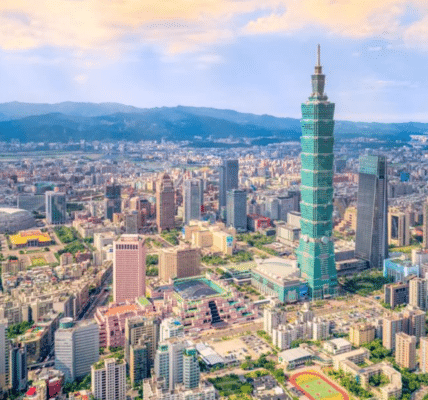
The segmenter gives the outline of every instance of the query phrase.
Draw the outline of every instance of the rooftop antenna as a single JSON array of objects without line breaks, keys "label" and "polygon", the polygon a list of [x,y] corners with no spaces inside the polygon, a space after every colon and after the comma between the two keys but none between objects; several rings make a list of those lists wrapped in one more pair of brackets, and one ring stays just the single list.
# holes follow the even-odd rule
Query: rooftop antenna
[{"label": "rooftop antenna", "polygon": [[317,47],[317,66],[319,67],[321,66],[320,59],[320,44],[318,44]]}]

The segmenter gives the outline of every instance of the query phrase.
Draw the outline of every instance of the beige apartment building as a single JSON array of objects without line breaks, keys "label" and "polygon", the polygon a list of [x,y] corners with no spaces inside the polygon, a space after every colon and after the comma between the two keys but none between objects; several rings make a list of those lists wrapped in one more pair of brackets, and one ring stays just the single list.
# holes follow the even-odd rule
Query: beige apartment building
[{"label": "beige apartment building", "polygon": [[359,324],[350,328],[349,337],[350,342],[356,347],[359,347],[364,344],[373,341],[375,337],[375,329],[372,325],[368,324]]},{"label": "beige apartment building", "polygon": [[405,333],[401,332],[396,334],[396,342],[395,359],[398,365],[404,368],[408,368],[410,370],[414,370],[416,367],[416,336],[411,336]]}]

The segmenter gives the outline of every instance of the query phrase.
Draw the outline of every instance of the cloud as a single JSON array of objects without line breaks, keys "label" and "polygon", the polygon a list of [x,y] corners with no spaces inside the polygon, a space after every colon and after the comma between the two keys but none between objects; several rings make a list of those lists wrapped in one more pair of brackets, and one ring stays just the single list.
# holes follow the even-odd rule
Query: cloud
[{"label": "cloud", "polygon": [[79,75],[78,75],[74,77],[74,81],[78,83],[79,84],[83,84],[87,82],[88,78],[89,77],[85,74],[81,74]]},{"label": "cloud", "polygon": [[[394,38],[402,37],[409,46],[428,48],[428,27],[426,0],[213,0],[39,0],[35,1],[21,0],[0,0],[0,48],[7,50],[24,50],[46,46],[76,49],[89,53],[99,52],[103,58],[117,59],[126,51],[142,44],[155,46],[170,54],[204,51],[213,44],[230,43],[242,34],[284,33],[292,34],[308,27],[316,27],[320,32],[355,38],[367,38],[371,37]],[[405,24],[409,3],[414,11],[410,24]]]}]

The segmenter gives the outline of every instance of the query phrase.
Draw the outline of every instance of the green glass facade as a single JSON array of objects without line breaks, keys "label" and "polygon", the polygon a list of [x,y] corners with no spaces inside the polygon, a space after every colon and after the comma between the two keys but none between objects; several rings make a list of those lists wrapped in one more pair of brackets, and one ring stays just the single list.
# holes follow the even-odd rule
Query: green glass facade
[{"label": "green glass facade", "polygon": [[302,168],[301,173],[301,236],[297,254],[299,265],[303,278],[307,279],[311,298],[318,299],[337,295],[337,276],[335,264],[334,245],[332,237],[333,223],[332,219],[333,207],[333,162],[334,103],[330,103],[324,93],[325,77],[322,73],[322,69],[318,56],[318,64],[312,77],[312,93],[307,102],[302,104],[302,118],[301,123],[302,131],[301,144],[302,148],[301,159]]}]

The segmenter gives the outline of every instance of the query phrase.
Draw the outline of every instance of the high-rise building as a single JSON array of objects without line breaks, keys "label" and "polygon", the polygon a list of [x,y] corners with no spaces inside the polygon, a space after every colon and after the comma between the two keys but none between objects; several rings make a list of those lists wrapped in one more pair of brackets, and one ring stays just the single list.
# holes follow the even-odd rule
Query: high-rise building
[{"label": "high-rise building", "polygon": [[185,348],[183,355],[183,384],[186,389],[191,389],[195,388],[199,386],[200,378],[200,369],[199,362],[197,357],[196,348]]},{"label": "high-rise building", "polygon": [[107,358],[102,361],[100,361],[91,367],[91,391],[96,400],[126,400],[126,365],[125,360],[117,360],[114,358]]},{"label": "high-rise building", "polygon": [[142,215],[141,211],[135,211],[135,210],[125,214],[125,233],[128,234],[138,234],[139,230],[142,226]]},{"label": "high-rise building", "polygon": [[386,304],[390,305],[393,310],[397,305],[407,304],[409,301],[409,282],[403,282],[399,281],[399,282],[392,283],[384,285],[384,300]]},{"label": "high-rise building", "polygon": [[141,380],[149,377],[150,369],[153,367],[155,354],[159,340],[159,320],[154,317],[139,316],[126,319],[125,328],[125,358],[129,366],[129,372],[131,380],[131,384],[139,383]]},{"label": "high-rise building", "polygon": [[243,232],[247,231],[247,195],[245,191],[237,189],[232,189],[227,192],[226,211],[226,223],[227,227],[233,227],[238,231]]},{"label": "high-rise building", "polygon": [[373,341],[375,338],[375,327],[369,324],[361,324],[357,325],[350,326],[349,337],[350,342],[356,347],[359,347],[364,344]]},{"label": "high-rise building", "polygon": [[388,212],[387,187],[387,164],[385,156],[367,156],[360,157],[359,183],[358,187],[357,210],[357,222],[356,237],[355,256],[364,260],[368,261],[371,268],[382,268],[384,259],[388,258],[388,241],[387,216]]},{"label": "high-rise building", "polygon": [[387,316],[383,318],[382,344],[387,349],[391,350],[395,349],[396,343],[396,334],[403,331],[405,321],[402,315],[394,313],[393,315]]},{"label": "high-rise building", "polygon": [[318,45],[318,60],[312,80],[312,93],[307,102],[302,104],[301,171],[301,234],[299,246],[297,253],[299,265],[303,278],[307,279],[309,288],[309,295],[314,299],[335,296],[338,288],[335,262],[334,245],[332,236],[333,222],[333,159],[334,103],[330,103],[324,93],[325,79],[320,62],[320,49]]},{"label": "high-rise building", "polygon": [[73,381],[86,375],[91,372],[91,365],[98,361],[99,357],[99,329],[97,324],[92,322],[86,321],[74,325],[72,318],[64,318],[60,320],[59,327],[55,333],[55,368],[64,374],[64,379],[69,382]]},{"label": "high-rise building", "polygon": [[428,373],[428,338],[423,336],[420,340],[420,351],[419,355],[420,359],[419,367],[421,372],[424,373]]},{"label": "high-rise building", "polygon": [[391,211],[388,215],[389,220],[388,231],[388,243],[397,246],[408,246],[410,243],[410,237],[409,214],[399,211]]},{"label": "high-rise building", "polygon": [[2,319],[4,320],[0,320],[0,394],[3,389],[7,389],[9,386],[9,347],[10,343],[7,337],[7,331],[8,323],[7,319]]},{"label": "high-rise building", "polygon": [[187,226],[191,220],[200,220],[202,211],[203,199],[203,188],[202,181],[198,179],[190,179],[184,181],[183,186],[184,213],[184,222]]},{"label": "high-rise building", "polygon": [[428,249],[428,199],[424,202],[423,207],[423,247],[424,249]]},{"label": "high-rise building", "polygon": [[162,321],[160,325],[160,336],[159,340],[162,342],[168,339],[175,337],[184,337],[184,328],[181,322],[174,318],[167,318],[163,320]]},{"label": "high-rise building", "polygon": [[188,341],[181,338],[172,338],[165,342],[160,343],[156,353],[154,369],[156,376],[164,379],[164,388],[166,389],[173,390],[177,384],[187,383],[187,385],[194,385],[197,378],[197,383],[195,387],[199,384],[199,365],[197,361],[195,361],[195,354],[192,350],[186,353],[186,350],[194,349]]},{"label": "high-rise building", "polygon": [[141,236],[135,235],[122,235],[121,238],[113,243],[113,296],[115,304],[127,300],[135,300],[135,298],[145,296],[146,259],[146,252],[145,241]]},{"label": "high-rise building", "polygon": [[65,224],[67,219],[66,200],[66,194],[61,192],[48,191],[45,193],[46,207],[46,219],[48,224]]},{"label": "high-rise building", "polygon": [[409,303],[411,306],[420,308],[422,310],[427,311],[428,307],[428,279],[415,277],[409,281]]},{"label": "high-rise building", "polygon": [[12,390],[17,392],[25,390],[27,386],[28,373],[27,364],[27,348],[25,344],[19,343],[11,347],[10,354],[10,387]]},{"label": "high-rise building", "polygon": [[264,308],[263,313],[264,320],[263,323],[264,330],[270,335],[272,335],[272,331],[282,324],[286,324],[286,312],[281,310],[276,307],[272,306],[268,306]]},{"label": "high-rise building", "polygon": [[172,179],[170,177],[168,174],[164,173],[158,180],[156,183],[156,220],[159,232],[168,229],[175,229],[175,193]]},{"label": "high-rise building", "polygon": [[198,275],[200,271],[200,263],[201,257],[199,248],[192,248],[184,245],[182,246],[162,249],[159,256],[159,276],[164,282],[168,282],[172,279],[189,277]]},{"label": "high-rise building", "polygon": [[416,337],[415,337],[402,332],[396,334],[395,360],[399,366],[413,371],[416,367]]},{"label": "high-rise building", "polygon": [[227,197],[227,191],[238,188],[239,180],[239,165],[238,160],[223,160],[223,164],[220,168],[219,193],[219,209],[226,207]]},{"label": "high-rise building", "polygon": [[113,220],[113,213],[121,213],[121,186],[114,183],[105,186],[105,201],[104,199],[105,206],[105,218],[111,221]]}]

